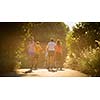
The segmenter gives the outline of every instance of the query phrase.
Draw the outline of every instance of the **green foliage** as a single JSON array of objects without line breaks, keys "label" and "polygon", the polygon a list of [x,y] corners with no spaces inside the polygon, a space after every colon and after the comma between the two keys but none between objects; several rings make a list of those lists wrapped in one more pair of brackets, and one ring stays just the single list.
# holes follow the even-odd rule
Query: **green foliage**
[{"label": "green foliage", "polygon": [[95,76],[100,76],[100,67],[99,69],[100,65],[100,48],[98,47],[95,49],[90,48],[85,50],[81,55],[79,59],[79,62],[78,62],[81,67],[82,69],[83,67],[82,71],[88,74]]},{"label": "green foliage", "polygon": [[94,76],[100,76],[100,62],[99,64],[100,60],[100,41],[99,43],[100,37],[100,23],[98,23],[82,22],[83,23],[79,23],[74,27],[73,28],[73,32],[69,32],[66,37],[66,45],[68,49],[68,51],[66,59],[65,65],[70,68],[81,71],[87,74]]},{"label": "green foliage", "polygon": [[[22,27],[24,34],[21,35],[21,39],[20,44],[19,44],[17,49],[16,50],[16,65],[19,69],[21,66],[28,66],[28,62],[27,49],[27,43],[29,40],[34,38],[32,34],[32,30],[31,30],[33,26],[33,24],[31,23],[27,23]],[[26,64],[26,62],[27,62],[27,63]]]},{"label": "green foliage", "polygon": [[73,36],[74,32],[72,31],[70,32],[66,35],[66,45],[68,52],[69,55],[78,56],[76,57],[80,56],[80,53],[78,52],[81,52],[81,45],[79,43],[79,38],[76,38]]},{"label": "green foliage", "polygon": [[79,39],[79,44],[83,45],[81,47],[81,49],[86,48],[88,48],[90,46],[93,48],[97,47],[97,45],[95,41],[96,40],[98,40],[99,42],[100,38],[100,23],[98,22],[81,22],[77,24],[76,25],[73,29],[74,33],[73,35],[74,37]]},{"label": "green foliage", "polygon": [[86,49],[83,51],[82,51],[80,56],[78,57],[71,56],[67,55],[65,64],[67,68],[71,68],[75,70],[78,70],[89,75],[94,76],[100,76],[100,49],[98,46],[96,49],[92,49],[91,47],[87,49]]}]

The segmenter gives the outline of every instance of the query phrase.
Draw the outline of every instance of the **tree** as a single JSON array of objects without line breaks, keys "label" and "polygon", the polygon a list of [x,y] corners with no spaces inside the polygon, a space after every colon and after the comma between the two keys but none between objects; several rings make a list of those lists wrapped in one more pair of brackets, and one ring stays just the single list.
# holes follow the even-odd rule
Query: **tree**
[{"label": "tree", "polygon": [[[99,64],[100,59],[100,55],[99,57],[100,53],[100,23],[98,22],[81,22],[77,24],[73,27],[73,31],[68,33],[66,37],[66,39],[68,51],[68,56],[66,58],[67,60],[66,59],[67,64],[70,64],[69,68],[74,68],[75,70],[79,70],[83,72],[92,76],[100,76],[100,67],[99,69],[100,63]],[[72,56],[68,57],[70,55]]]},{"label": "tree", "polygon": [[98,22],[81,22],[77,24],[76,25],[73,29],[74,32],[73,35],[77,40],[78,37],[80,45],[83,45],[81,46],[82,50],[84,48],[86,48],[90,46],[93,48],[97,47],[97,43],[94,41],[97,40],[99,41],[100,39],[100,23]]}]

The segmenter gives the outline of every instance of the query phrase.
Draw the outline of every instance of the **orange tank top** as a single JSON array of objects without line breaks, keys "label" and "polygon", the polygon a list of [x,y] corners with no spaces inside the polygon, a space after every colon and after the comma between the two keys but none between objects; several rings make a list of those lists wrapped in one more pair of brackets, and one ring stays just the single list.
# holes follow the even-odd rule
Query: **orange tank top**
[{"label": "orange tank top", "polygon": [[56,46],[55,48],[55,52],[60,53],[62,53],[62,46]]}]

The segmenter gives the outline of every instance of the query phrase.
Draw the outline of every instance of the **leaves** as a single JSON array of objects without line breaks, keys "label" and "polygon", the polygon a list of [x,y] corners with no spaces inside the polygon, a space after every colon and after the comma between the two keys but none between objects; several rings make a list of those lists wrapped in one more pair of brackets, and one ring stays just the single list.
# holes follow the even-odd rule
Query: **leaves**
[{"label": "leaves", "polygon": [[[70,61],[67,59],[66,63],[69,64],[70,62],[70,68],[73,68],[74,65],[74,69],[79,70],[85,73],[89,74],[93,76],[97,76],[98,74],[100,77],[100,67],[99,69],[100,63],[100,23],[98,22],[81,22],[77,24],[73,27],[73,31],[68,33],[66,37],[66,45],[68,49],[68,53],[67,56],[71,56]],[[73,61],[76,61],[77,63],[75,68],[75,66],[74,64],[73,66]],[[73,56],[74,55],[76,56]]]}]

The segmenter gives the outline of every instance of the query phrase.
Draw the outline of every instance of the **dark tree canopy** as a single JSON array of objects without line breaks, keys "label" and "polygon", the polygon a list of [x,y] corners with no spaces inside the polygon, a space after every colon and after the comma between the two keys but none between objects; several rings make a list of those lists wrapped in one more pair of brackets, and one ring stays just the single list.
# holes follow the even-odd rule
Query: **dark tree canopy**
[{"label": "dark tree canopy", "polygon": [[76,25],[73,29],[74,32],[73,35],[75,38],[79,38],[79,40],[81,44],[85,44],[84,47],[87,46],[85,47],[90,46],[95,47],[96,45],[95,39],[96,40],[100,40],[100,23],[98,22],[81,22],[77,24]]}]

